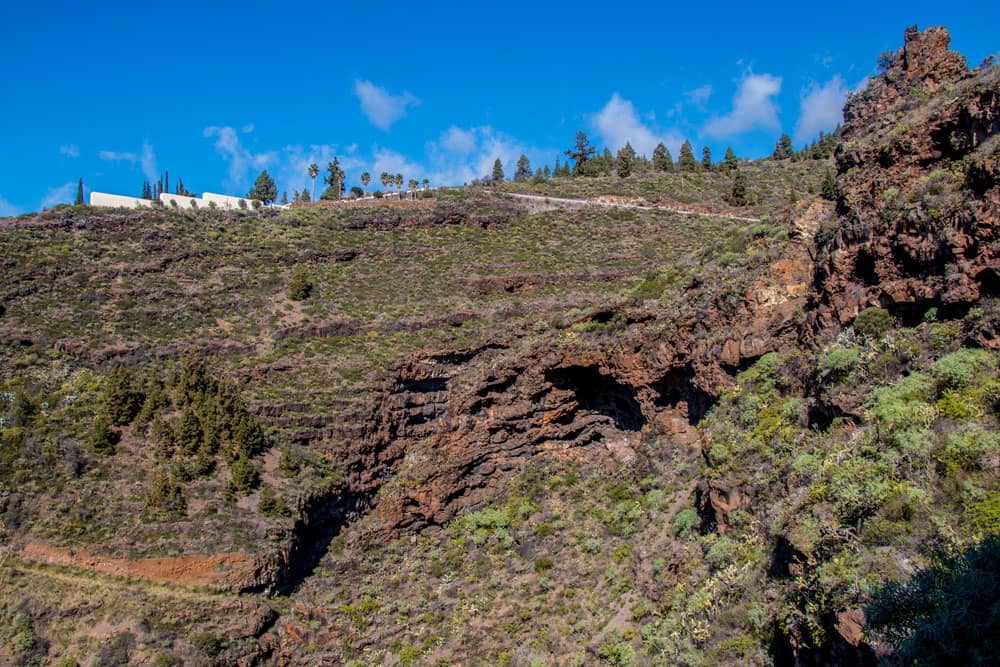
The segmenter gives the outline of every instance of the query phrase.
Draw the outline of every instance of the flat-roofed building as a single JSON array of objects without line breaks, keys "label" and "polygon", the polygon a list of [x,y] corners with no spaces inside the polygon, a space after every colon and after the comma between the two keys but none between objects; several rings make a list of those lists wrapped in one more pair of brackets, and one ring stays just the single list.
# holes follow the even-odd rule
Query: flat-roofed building
[{"label": "flat-roofed building", "polygon": [[207,202],[203,199],[182,195],[168,193],[164,192],[159,195],[160,202],[166,207],[184,209],[195,209],[207,206]]},{"label": "flat-roofed building", "polygon": [[113,207],[136,208],[145,207],[150,209],[153,205],[153,201],[148,199],[126,196],[97,192],[91,192],[90,201],[90,206]]},{"label": "flat-roofed building", "polygon": [[215,204],[218,208],[226,210],[235,210],[239,209],[254,210],[254,200],[245,198],[206,192],[202,194],[202,199],[206,202]]}]

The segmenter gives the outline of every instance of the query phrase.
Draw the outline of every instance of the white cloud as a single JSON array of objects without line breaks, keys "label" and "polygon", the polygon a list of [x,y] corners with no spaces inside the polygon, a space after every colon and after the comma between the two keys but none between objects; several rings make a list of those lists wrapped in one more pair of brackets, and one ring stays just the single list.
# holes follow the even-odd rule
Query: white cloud
[{"label": "white cloud", "polygon": [[816,136],[820,130],[831,131],[843,119],[842,110],[849,90],[840,75],[835,75],[830,81],[822,85],[812,84],[802,90],[800,98],[800,115],[795,128],[794,137],[796,142],[808,141]]},{"label": "white cloud", "polygon": [[684,97],[698,109],[703,110],[711,96],[713,89],[712,84],[706,84],[704,85],[684,93]]},{"label": "white cloud", "polygon": [[425,170],[418,167],[415,177],[421,180],[426,175],[434,185],[459,185],[491,174],[495,159],[500,159],[507,177],[511,178],[516,170],[516,163],[522,154],[527,156],[533,169],[543,166],[547,157],[559,153],[554,149],[544,149],[526,144],[489,126],[478,126],[467,128],[452,126],[440,135],[439,140],[426,143],[427,161],[428,166]]},{"label": "white cloud", "polygon": [[208,126],[203,132],[203,137],[215,139],[214,145],[217,151],[229,164],[227,177],[223,182],[224,186],[231,192],[241,192],[247,189],[250,182],[249,172],[251,168],[256,170],[265,168],[277,160],[278,155],[276,151],[270,151],[259,153],[253,153],[242,145],[236,129],[230,126]]},{"label": "white cloud", "polygon": [[462,155],[467,155],[475,150],[476,146],[476,136],[474,130],[463,130],[456,126],[452,126],[443,134],[438,142],[441,148],[446,151],[456,153]]},{"label": "white cloud", "polygon": [[657,144],[662,142],[671,150],[676,152],[683,141],[679,134],[673,131],[662,133],[656,132],[642,123],[631,101],[623,99],[616,91],[602,110],[593,116],[592,122],[603,142],[613,151],[623,147],[626,143],[630,143],[637,153],[641,155],[651,156]]},{"label": "white cloud", "polygon": [[1,196],[0,197],[0,217],[8,217],[15,216],[20,214],[20,209]]},{"label": "white cloud", "polygon": [[253,132],[256,126],[252,123],[247,123],[249,124],[246,124],[241,128],[242,132],[248,134]]},{"label": "white cloud", "polygon": [[732,111],[723,116],[714,118],[707,123],[704,129],[705,134],[719,138],[726,138],[756,129],[775,130],[780,128],[775,102],[772,98],[781,91],[782,78],[767,74],[751,74],[744,77],[734,98]]},{"label": "white cloud", "polygon": [[72,158],[77,158],[80,154],[78,146],[74,144],[70,144],[66,145],[61,145],[59,148],[59,152],[63,155]]},{"label": "white cloud", "polygon": [[371,123],[383,130],[389,130],[391,125],[406,115],[408,107],[417,106],[422,101],[408,92],[396,96],[369,81],[355,80],[355,95],[359,98],[362,111]]},{"label": "white cloud", "polygon": [[75,198],[78,182],[70,181],[60,186],[48,189],[47,193],[40,203],[40,208],[48,208],[60,204],[70,204]]},{"label": "white cloud", "polygon": [[144,141],[143,144],[140,159],[140,165],[144,175],[149,182],[153,182],[158,176],[158,172],[156,158],[151,145],[148,141]]},{"label": "white cloud", "polygon": [[112,161],[124,161],[134,163],[138,160],[137,154],[133,152],[120,152],[105,150],[103,150],[98,152],[98,156],[101,160]]}]

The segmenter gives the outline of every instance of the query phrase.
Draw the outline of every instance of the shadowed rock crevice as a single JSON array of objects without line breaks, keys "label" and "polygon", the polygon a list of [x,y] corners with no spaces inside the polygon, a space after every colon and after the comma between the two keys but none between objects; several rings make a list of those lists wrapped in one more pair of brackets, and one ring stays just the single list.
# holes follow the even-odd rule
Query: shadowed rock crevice
[{"label": "shadowed rock crevice", "polygon": [[601,373],[599,369],[593,366],[571,366],[547,370],[544,377],[554,388],[574,394],[580,410],[604,415],[611,418],[616,428],[623,431],[640,431],[646,422],[634,389],[617,381],[614,377]]},{"label": "shadowed rock crevice", "polygon": [[656,393],[654,403],[657,408],[682,408],[685,413],[690,424],[695,426],[714,404],[714,398],[694,384],[695,372],[691,365],[687,365],[670,370],[650,386]]}]

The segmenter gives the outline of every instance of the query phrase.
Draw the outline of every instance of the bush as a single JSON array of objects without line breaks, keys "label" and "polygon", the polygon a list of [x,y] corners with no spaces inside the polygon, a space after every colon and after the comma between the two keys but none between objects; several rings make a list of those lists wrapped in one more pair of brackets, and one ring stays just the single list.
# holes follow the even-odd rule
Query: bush
[{"label": "bush", "polygon": [[861,336],[874,340],[878,340],[882,338],[892,325],[892,317],[886,310],[876,307],[869,307],[861,311],[856,317],[853,323],[854,330]]},{"label": "bush", "polygon": [[538,574],[543,574],[549,570],[555,565],[552,559],[548,557],[542,557],[534,560],[534,569]]},{"label": "bush", "polygon": [[990,352],[976,348],[962,348],[941,358],[932,365],[930,371],[943,387],[952,389],[964,387],[972,382],[978,372],[994,364],[994,357]]},{"label": "bush", "polygon": [[233,491],[241,495],[246,495],[256,486],[259,480],[258,471],[252,462],[246,456],[239,456],[231,462],[229,467],[231,475],[230,486]]},{"label": "bush", "polygon": [[312,292],[313,287],[309,279],[307,270],[303,267],[300,267],[295,270],[287,288],[287,294],[290,299],[297,301],[306,300]]},{"label": "bush", "polygon": [[145,495],[146,503],[149,508],[161,511],[165,513],[180,516],[185,515],[185,500],[182,486],[167,471],[161,471],[153,480]]},{"label": "bush", "polygon": [[130,372],[123,367],[117,366],[112,371],[107,380],[104,397],[105,407],[112,424],[117,425],[129,424],[138,413],[145,397],[137,390],[135,380]]},{"label": "bush", "polygon": [[290,516],[291,512],[283,496],[277,493],[272,486],[268,484],[264,484],[261,489],[257,509],[262,515],[281,518]]},{"label": "bush", "polygon": [[105,414],[101,413],[95,419],[89,438],[90,443],[95,452],[106,455],[113,455],[119,438],[119,434],[111,429],[111,419]]},{"label": "bush", "polygon": [[977,665],[994,664],[1000,652],[1000,538],[992,536],[963,552],[947,551],[936,554],[934,565],[918,573],[906,582],[891,582],[880,589],[865,610],[869,630],[896,650],[892,663],[904,665],[922,664],[931,665]]},{"label": "bush", "polygon": [[836,347],[824,354],[820,360],[820,367],[827,370],[834,376],[841,376],[846,374],[857,364],[860,359],[860,349],[857,347],[852,347],[846,348]]},{"label": "bush", "polygon": [[701,521],[699,514],[694,508],[689,507],[681,510],[671,519],[671,523],[674,528],[675,535],[682,537],[686,536],[691,530],[700,525]]}]

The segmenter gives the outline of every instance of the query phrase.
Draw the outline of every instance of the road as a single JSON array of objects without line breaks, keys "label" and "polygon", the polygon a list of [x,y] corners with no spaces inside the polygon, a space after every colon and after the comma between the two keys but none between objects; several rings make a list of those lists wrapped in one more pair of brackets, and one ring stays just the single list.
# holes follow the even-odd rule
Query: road
[{"label": "road", "polygon": [[553,208],[569,206],[598,206],[610,208],[620,208],[647,211],[664,211],[684,215],[697,215],[735,220],[747,222],[760,222],[760,218],[747,217],[718,213],[712,213],[661,206],[646,206],[635,204],[618,203],[581,199],[560,198],[541,195],[535,195],[516,193],[501,193],[507,196],[519,199],[534,201]]}]

